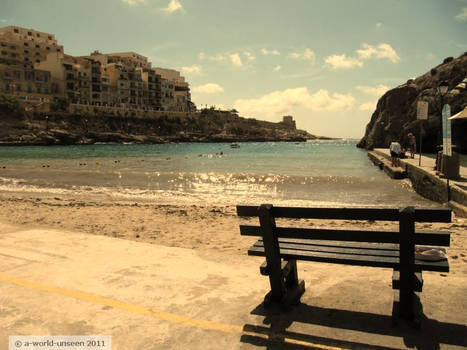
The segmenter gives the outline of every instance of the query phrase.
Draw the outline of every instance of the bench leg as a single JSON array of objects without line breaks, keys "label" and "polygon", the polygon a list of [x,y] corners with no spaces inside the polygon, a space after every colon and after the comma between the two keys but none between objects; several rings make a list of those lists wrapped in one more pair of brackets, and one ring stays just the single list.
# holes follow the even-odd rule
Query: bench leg
[{"label": "bench leg", "polygon": [[290,266],[290,270],[286,276],[285,281],[286,286],[288,289],[294,287],[298,285],[298,279],[297,264],[295,259],[292,259],[287,262]]},{"label": "bench leg", "polygon": [[264,298],[264,303],[265,307],[269,307],[274,303],[278,303],[284,310],[291,306],[299,303],[300,299],[303,294],[305,290],[305,284],[303,280],[299,280],[298,277],[296,259],[292,259],[282,264],[282,283],[284,283],[285,289],[283,293],[280,298],[275,297],[272,289]]}]

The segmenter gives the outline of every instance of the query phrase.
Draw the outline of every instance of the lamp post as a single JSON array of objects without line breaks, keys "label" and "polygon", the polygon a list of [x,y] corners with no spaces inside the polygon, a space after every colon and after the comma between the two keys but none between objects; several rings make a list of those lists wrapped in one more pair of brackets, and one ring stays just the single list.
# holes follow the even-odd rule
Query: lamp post
[{"label": "lamp post", "polygon": [[49,118],[46,114],[45,118],[46,124],[46,131],[48,131],[48,118]]}]

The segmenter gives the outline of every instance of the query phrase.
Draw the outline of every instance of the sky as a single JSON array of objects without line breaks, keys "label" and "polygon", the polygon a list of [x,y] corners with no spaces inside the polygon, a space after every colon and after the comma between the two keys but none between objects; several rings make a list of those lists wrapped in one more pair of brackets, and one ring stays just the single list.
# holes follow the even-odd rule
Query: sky
[{"label": "sky", "polygon": [[133,51],[148,57],[153,66],[179,70],[190,84],[193,102],[200,108],[213,106],[217,108],[238,110],[242,116],[271,121],[281,121],[283,115],[293,115],[298,127],[316,135],[347,138],[361,138],[375,108],[377,100],[388,90],[426,72],[449,56],[458,57],[467,50],[467,0],[212,0],[0,0],[0,26],[15,25],[54,34],[65,53],[76,56],[86,55],[95,50],[105,53]]}]

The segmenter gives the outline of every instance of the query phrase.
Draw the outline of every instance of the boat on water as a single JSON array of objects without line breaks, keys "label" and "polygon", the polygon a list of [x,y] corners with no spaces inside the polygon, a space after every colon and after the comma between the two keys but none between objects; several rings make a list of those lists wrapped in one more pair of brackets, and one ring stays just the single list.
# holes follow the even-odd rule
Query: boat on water
[{"label": "boat on water", "polygon": [[230,147],[233,148],[238,148],[241,146],[239,144],[234,142],[235,143],[231,143]]}]

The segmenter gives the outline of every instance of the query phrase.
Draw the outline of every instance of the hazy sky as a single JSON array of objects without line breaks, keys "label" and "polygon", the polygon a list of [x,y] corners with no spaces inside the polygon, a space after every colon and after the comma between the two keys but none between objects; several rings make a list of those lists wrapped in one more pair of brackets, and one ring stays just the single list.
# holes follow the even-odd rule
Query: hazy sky
[{"label": "hazy sky", "polygon": [[457,57],[467,50],[467,0],[207,0],[0,0],[0,26],[15,25],[55,34],[66,53],[73,55],[85,55],[96,49],[104,53],[111,52],[133,51],[148,56],[153,65],[180,70],[191,85],[193,101],[200,107],[206,104],[238,109],[241,115],[279,122],[282,115],[291,114],[297,121],[297,126],[314,134],[327,136],[361,138],[374,110],[377,99],[387,90],[425,72],[449,56]]}]

